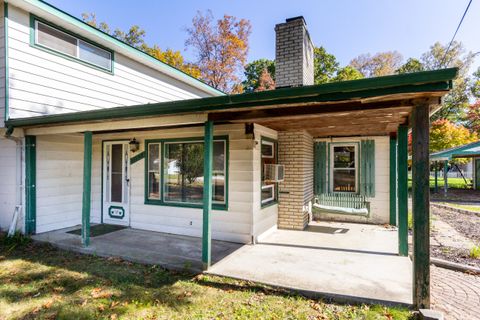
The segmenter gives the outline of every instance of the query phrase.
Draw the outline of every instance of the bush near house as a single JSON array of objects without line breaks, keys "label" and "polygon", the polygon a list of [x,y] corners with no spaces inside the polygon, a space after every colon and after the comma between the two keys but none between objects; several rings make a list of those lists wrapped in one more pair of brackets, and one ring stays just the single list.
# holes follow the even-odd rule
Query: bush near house
[{"label": "bush near house", "polygon": [[32,243],[20,243],[8,252],[4,237],[0,242],[0,319],[214,319],[407,319],[412,316],[409,310],[365,305],[358,306],[340,305],[310,299],[284,291],[249,282],[204,275],[195,275],[167,271],[157,266],[136,264],[114,258],[108,259],[71,253],[55,249],[49,246]]}]

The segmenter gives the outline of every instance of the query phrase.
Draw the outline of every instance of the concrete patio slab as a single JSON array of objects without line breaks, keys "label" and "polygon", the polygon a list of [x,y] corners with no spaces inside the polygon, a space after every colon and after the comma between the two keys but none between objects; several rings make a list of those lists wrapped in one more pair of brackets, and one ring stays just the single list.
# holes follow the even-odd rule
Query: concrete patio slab
[{"label": "concrete patio slab", "polygon": [[[119,257],[130,261],[148,264],[153,264],[174,270],[183,270],[187,269],[198,272],[202,270],[201,256],[202,246],[202,238],[177,235],[134,229],[129,228],[90,238],[90,247],[84,247],[81,242],[81,237],[67,232],[79,228],[79,226],[74,227],[58,230],[35,235],[32,238],[37,241],[48,242],[55,246],[66,250],[106,257]],[[219,241],[212,241],[212,263],[217,262],[241,247],[241,244]]]},{"label": "concrete patio slab", "polygon": [[210,268],[207,273],[254,281],[275,286],[293,289],[307,295],[332,298],[338,301],[368,303],[378,303],[410,306],[412,302],[412,265],[409,258],[397,256],[397,231],[379,226],[345,223],[322,222],[311,225],[307,231],[295,231],[277,230],[255,245],[246,245]]}]

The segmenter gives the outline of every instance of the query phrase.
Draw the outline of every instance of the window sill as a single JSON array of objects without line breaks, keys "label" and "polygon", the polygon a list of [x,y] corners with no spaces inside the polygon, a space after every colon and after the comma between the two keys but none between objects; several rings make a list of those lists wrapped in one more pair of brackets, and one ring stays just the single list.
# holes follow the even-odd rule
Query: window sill
[{"label": "window sill", "polygon": [[278,203],[278,201],[274,200],[275,201],[266,202],[268,203],[261,204],[261,209],[264,209],[274,205],[277,205]]},{"label": "window sill", "polygon": [[[155,205],[162,206],[177,207],[190,208],[199,209],[203,209],[203,205],[201,204],[181,203],[174,203],[164,202],[160,200],[145,200],[144,203],[146,205]],[[228,206],[224,204],[212,204],[212,210],[223,211],[228,211]]]}]

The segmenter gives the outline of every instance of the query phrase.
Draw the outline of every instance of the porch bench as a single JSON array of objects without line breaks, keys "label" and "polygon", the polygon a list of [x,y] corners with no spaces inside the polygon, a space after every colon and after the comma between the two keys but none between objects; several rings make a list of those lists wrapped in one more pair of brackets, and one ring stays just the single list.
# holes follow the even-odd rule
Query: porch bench
[{"label": "porch bench", "polygon": [[313,206],[313,215],[324,213],[343,214],[359,216],[368,216],[370,211],[370,203],[367,199],[366,196],[354,194],[340,193],[332,193],[330,194],[322,194],[315,196]]}]

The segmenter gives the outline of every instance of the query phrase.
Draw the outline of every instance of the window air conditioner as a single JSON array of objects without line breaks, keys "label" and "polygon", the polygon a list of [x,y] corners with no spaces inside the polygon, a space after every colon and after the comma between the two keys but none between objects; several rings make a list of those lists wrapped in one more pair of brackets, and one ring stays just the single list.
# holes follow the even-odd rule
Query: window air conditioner
[{"label": "window air conditioner", "polygon": [[282,182],[284,179],[284,165],[274,164],[265,164],[264,167],[264,179],[265,181],[276,182]]}]

